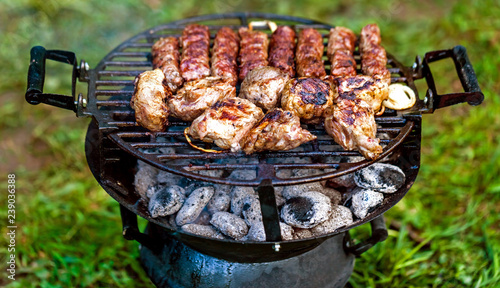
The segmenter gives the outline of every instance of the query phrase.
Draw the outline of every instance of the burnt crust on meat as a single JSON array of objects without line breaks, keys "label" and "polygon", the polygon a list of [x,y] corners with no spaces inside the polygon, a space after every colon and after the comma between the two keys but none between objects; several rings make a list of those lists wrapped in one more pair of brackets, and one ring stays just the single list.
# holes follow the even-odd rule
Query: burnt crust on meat
[{"label": "burnt crust on meat", "polygon": [[303,120],[309,123],[319,123],[324,114],[333,103],[334,94],[329,83],[316,78],[300,78],[298,79],[292,79],[288,81],[282,93],[281,105],[284,110],[292,111]]},{"label": "burnt crust on meat", "polygon": [[273,33],[271,37],[269,49],[269,66],[274,67],[279,69],[283,72],[288,74],[289,77],[295,77],[295,64],[294,60],[295,40],[296,36],[295,31],[291,28],[287,26],[279,26]]}]

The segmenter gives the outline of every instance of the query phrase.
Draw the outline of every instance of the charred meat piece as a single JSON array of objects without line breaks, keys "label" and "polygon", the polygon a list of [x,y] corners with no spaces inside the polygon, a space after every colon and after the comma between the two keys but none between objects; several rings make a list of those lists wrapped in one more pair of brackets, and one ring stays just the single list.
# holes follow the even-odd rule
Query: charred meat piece
[{"label": "charred meat piece", "polygon": [[349,100],[360,99],[366,102],[366,103],[372,110],[376,112],[380,110],[383,100],[387,99],[389,91],[387,83],[380,79],[363,75],[357,75],[359,76],[347,77],[343,77],[340,79],[334,79],[333,83],[337,90],[339,98],[333,99],[336,104],[338,99],[345,99]]},{"label": "charred meat piece", "polygon": [[391,80],[390,71],[386,68],[387,62],[386,50],[380,45],[381,41],[380,30],[376,24],[369,24],[362,29],[360,37],[360,42],[359,46],[361,54],[361,67],[363,74],[376,77],[384,81],[389,85]]},{"label": "charred meat piece", "polygon": [[282,91],[289,78],[288,74],[283,73],[280,69],[267,66],[256,68],[249,72],[242,83],[239,95],[240,98],[248,99],[249,100],[258,106],[266,110],[269,110],[275,107],[279,100]]},{"label": "charred meat piece", "polygon": [[277,68],[286,73],[291,77],[295,77],[295,64],[294,60],[295,40],[296,36],[295,31],[291,28],[287,26],[280,26],[274,32],[271,37],[269,51],[269,66]]},{"label": "charred meat piece", "polygon": [[296,54],[297,75],[300,77],[314,77],[319,78],[326,75],[326,74],[322,58],[324,49],[323,40],[321,34],[316,30],[312,28],[306,28],[299,33]]},{"label": "charred meat piece", "polygon": [[218,31],[214,40],[214,43],[211,61],[212,67],[212,76],[219,76],[230,83],[231,85],[236,86],[238,78],[237,71],[237,59],[239,47],[239,37],[233,30],[227,27],[223,27]]},{"label": "charred meat piece", "polygon": [[218,102],[208,109],[201,115],[193,121],[188,131],[189,135],[196,139],[199,139],[205,142],[213,143],[223,149],[229,149],[233,152],[241,151],[240,141],[248,132],[264,115],[261,109],[256,106],[251,102],[245,99],[237,98],[228,98]]},{"label": "charred meat piece", "polygon": [[246,154],[263,151],[278,151],[289,150],[297,147],[304,143],[308,142],[317,138],[317,137],[306,130],[301,128],[299,117],[289,111],[285,111],[279,108],[275,108],[267,113],[262,120],[261,120],[254,126],[243,140],[241,145],[243,150]]},{"label": "charred meat piece", "polygon": [[356,75],[356,63],[353,54],[355,47],[356,36],[352,31],[346,28],[342,27],[337,27],[330,30],[328,45],[327,50],[327,55],[329,60],[331,64],[331,76],[352,76]]},{"label": "charred meat piece", "polygon": [[181,39],[183,51],[180,64],[180,68],[182,76],[186,82],[201,79],[210,75],[209,57],[210,41],[210,36],[208,27],[203,25],[195,24],[190,24],[184,28]]},{"label": "charred meat piece", "polygon": [[152,71],[146,71],[142,73],[136,78],[135,85],[135,90],[130,103],[133,110],[135,110],[135,117],[138,124],[145,128],[155,132],[164,131],[168,124],[168,120],[169,110],[165,102],[167,98],[171,95],[169,88],[164,83],[165,77],[163,72],[159,68]]},{"label": "charred meat piece", "polygon": [[177,38],[173,37],[166,37],[158,40],[152,47],[152,58],[153,68],[156,69],[158,68],[162,70],[165,75],[165,81],[173,94],[181,87],[183,83],[183,79],[181,76],[179,68],[179,60],[180,56],[179,49],[179,42]]},{"label": "charred meat piece", "polygon": [[337,87],[335,102],[325,120],[325,128],[328,134],[334,138],[334,140],[346,150],[359,150],[363,156],[369,159],[376,159],[383,149],[379,144],[380,140],[376,136],[377,127],[375,121],[375,113],[373,107],[380,104],[382,96],[385,93],[383,87],[387,87],[386,83],[368,76],[355,76],[351,77],[339,77],[334,79],[333,86]]},{"label": "charred meat piece", "polygon": [[230,97],[236,97],[236,90],[234,86],[220,77],[208,77],[202,79],[188,82],[174,95],[168,99],[168,106],[173,116],[184,121],[191,121],[202,114],[206,109],[210,107],[218,101]]},{"label": "charred meat piece", "polygon": [[239,66],[240,69],[239,74],[239,80],[244,80],[248,72],[255,68],[269,65],[268,64],[268,51],[269,41],[266,33],[259,31],[252,31],[247,28],[243,27],[239,29],[239,34],[241,39],[240,43]]},{"label": "charred meat piece", "polygon": [[297,79],[292,79],[288,81],[282,93],[281,105],[284,110],[292,111],[294,113],[307,123],[319,123],[325,112],[331,108],[333,101],[333,91],[328,83],[316,78],[301,78]]}]

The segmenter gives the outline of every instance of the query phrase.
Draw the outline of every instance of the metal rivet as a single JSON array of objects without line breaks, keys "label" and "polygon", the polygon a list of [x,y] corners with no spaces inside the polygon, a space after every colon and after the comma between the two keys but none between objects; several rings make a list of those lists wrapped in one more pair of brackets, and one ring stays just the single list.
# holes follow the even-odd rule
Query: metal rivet
[{"label": "metal rivet", "polygon": [[279,243],[275,243],[273,246],[273,248],[275,252],[279,252],[281,247]]}]

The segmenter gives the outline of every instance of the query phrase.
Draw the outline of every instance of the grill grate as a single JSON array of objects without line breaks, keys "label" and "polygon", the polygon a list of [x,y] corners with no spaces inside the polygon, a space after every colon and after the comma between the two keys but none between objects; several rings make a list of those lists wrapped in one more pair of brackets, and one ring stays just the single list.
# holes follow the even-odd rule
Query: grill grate
[{"label": "grill grate", "polygon": [[[239,13],[208,17],[204,16],[182,20],[166,25],[158,26],[142,33],[123,43],[110,53],[92,70],[88,72],[89,90],[86,110],[90,112],[97,122],[102,135],[113,141],[103,142],[102,166],[119,160],[113,151],[118,147],[137,158],[163,170],[198,180],[231,185],[258,186],[263,179],[270,179],[274,186],[299,184],[333,178],[365,167],[376,161],[366,160],[357,152],[344,150],[327,135],[322,125],[307,125],[307,129],[319,138],[290,151],[256,153],[252,155],[242,153],[204,153],[190,147],[183,135],[183,131],[190,123],[169,118],[171,124],[165,132],[150,132],[135,123],[134,113],[129,104],[134,88],[134,78],[144,71],[152,69],[150,49],[154,42],[165,36],[180,36],[185,25],[193,22],[206,24],[210,30],[212,42],[216,32],[222,27],[228,26],[234,29],[247,25],[250,21],[269,20],[275,21],[279,25],[291,25],[297,30],[309,27],[316,28],[323,36],[326,51],[329,30],[332,26],[308,20],[286,16],[277,16],[272,20],[261,14]],[[381,144],[385,149],[380,159],[389,155],[402,144],[409,135],[416,133],[413,128],[415,123],[403,114],[388,109],[382,117],[375,117],[379,127],[377,137],[381,138]],[[413,80],[413,70],[402,66],[392,55],[388,54],[388,67],[392,75],[392,83],[405,83],[417,93]],[[313,175],[296,178],[280,178],[280,169],[316,169]],[[257,177],[249,180],[233,179],[227,177],[233,169],[255,170]],[[196,145],[214,150],[215,145],[194,140]],[[359,69],[360,65],[359,52],[354,55]],[[300,163],[291,163],[295,157],[301,157]],[[268,33],[272,32],[265,27],[256,27]],[[325,61],[325,68],[329,74],[329,61]],[[228,21],[228,25],[220,24]],[[211,21],[217,22],[212,26]]]}]

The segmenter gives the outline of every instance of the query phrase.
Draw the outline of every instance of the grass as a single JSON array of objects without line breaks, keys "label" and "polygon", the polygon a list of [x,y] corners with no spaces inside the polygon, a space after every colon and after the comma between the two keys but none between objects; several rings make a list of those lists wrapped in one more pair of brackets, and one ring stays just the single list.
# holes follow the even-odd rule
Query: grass
[{"label": "grass", "polygon": [[[122,239],[118,205],[103,191],[92,177],[85,160],[83,143],[88,119],[75,119],[74,113],[43,105],[31,106],[23,100],[30,47],[41,44],[47,48],[74,51],[79,59],[83,56],[93,68],[111,49],[135,34],[162,23],[194,15],[240,11],[258,11],[306,17],[348,27],[356,31],[366,24],[376,21],[381,27],[385,47],[401,61],[411,66],[415,55],[460,44],[466,47],[485,97],[484,103],[477,108],[462,104],[424,115],[422,142],[422,165],[417,181],[406,197],[385,215],[390,229],[388,239],[365,253],[358,259],[349,285],[355,287],[500,287],[500,281],[500,167],[500,87],[499,80],[500,54],[500,7],[497,1],[457,1],[451,4],[444,1],[373,1],[368,4],[360,1],[341,1],[334,3],[316,0],[278,4],[260,0],[252,2],[237,0],[163,2],[155,0],[110,2],[113,1],[23,0],[0,2],[0,58],[3,65],[0,87],[0,150],[0,180],[5,184],[7,173],[16,172],[17,198],[16,218],[18,226],[16,254],[19,266],[15,282],[8,280],[3,269],[0,285],[10,287],[148,287],[153,286],[138,263],[138,244]],[[49,72],[44,91],[65,94],[70,92],[68,70],[59,73],[62,64],[48,65]],[[460,91],[460,84],[451,65],[435,64],[439,91]],[[369,227],[359,227],[352,232],[355,238],[362,239],[369,234]],[[6,237],[0,237],[1,262],[6,263]],[[0,204],[0,223],[6,223],[6,205]],[[1,225],[1,235],[7,235],[6,225]],[[78,89],[85,93],[85,86]]]}]

